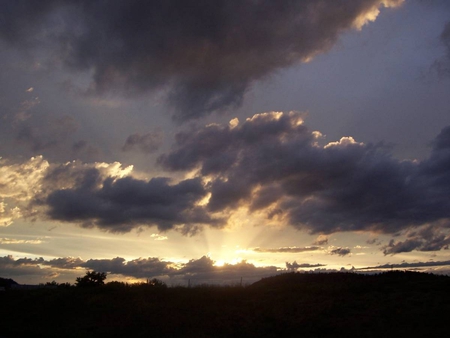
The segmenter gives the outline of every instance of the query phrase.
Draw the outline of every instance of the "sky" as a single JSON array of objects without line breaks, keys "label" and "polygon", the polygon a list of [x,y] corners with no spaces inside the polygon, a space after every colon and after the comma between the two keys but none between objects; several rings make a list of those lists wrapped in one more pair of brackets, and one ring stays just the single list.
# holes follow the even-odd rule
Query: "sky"
[{"label": "sky", "polygon": [[28,285],[52,281],[72,283],[89,269],[108,273],[108,280],[135,282],[157,277],[171,285],[250,282],[286,271],[378,271],[395,268],[450,274],[450,4],[443,0],[414,0],[190,1],[146,1],[0,0],[0,243],[0,276]]}]

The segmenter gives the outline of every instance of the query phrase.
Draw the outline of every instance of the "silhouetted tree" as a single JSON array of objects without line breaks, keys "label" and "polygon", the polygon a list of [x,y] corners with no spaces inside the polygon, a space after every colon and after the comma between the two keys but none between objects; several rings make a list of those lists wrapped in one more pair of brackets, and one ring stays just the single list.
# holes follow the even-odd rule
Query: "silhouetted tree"
[{"label": "silhouetted tree", "polygon": [[107,274],[103,272],[89,271],[88,271],[84,277],[77,277],[76,279],[76,283],[75,283],[77,287],[91,287],[100,286],[104,285],[104,280],[106,279],[107,275]]},{"label": "silhouetted tree", "polygon": [[154,287],[163,288],[167,288],[167,284],[162,281],[155,278],[154,278],[150,280],[147,279],[147,284],[152,286]]}]

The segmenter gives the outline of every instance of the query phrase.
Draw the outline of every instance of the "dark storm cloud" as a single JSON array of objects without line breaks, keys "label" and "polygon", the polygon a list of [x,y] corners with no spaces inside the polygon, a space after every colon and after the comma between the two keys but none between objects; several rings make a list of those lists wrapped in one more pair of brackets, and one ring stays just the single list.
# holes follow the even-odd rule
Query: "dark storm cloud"
[{"label": "dark storm cloud", "polygon": [[206,115],[241,105],[245,93],[254,81],[264,78],[276,71],[308,59],[331,48],[342,32],[353,27],[359,27],[374,10],[384,4],[391,5],[400,4],[401,0],[388,0],[272,1],[266,0],[252,1],[230,0],[202,1],[193,0],[149,1],[109,1],[94,0],[78,1],[72,0],[20,1],[1,0],[0,36],[9,43],[20,48],[34,46],[47,49],[52,60],[58,60],[73,70],[89,71],[93,73],[93,83],[88,91],[97,94],[113,91],[133,95],[159,89],[168,89],[168,101],[175,109],[175,118],[181,121]]},{"label": "dark storm cloud", "polygon": [[440,227],[449,227],[450,203],[448,196],[450,189],[450,127],[444,128],[434,141],[430,157],[422,161],[402,161],[392,157],[389,148],[381,144],[361,144],[346,136],[337,142],[332,142],[325,146],[319,146],[318,133],[311,132],[302,122],[300,114],[265,113],[256,116],[235,127],[214,125],[179,133],[176,137],[176,144],[172,151],[159,157],[159,163],[167,170],[191,170],[198,167],[199,174],[212,177],[209,186],[211,197],[207,206],[210,211],[232,210],[247,203],[250,212],[266,212],[269,218],[287,222],[298,229],[306,229],[313,233],[329,234],[334,232],[361,230],[390,233],[435,222]]},{"label": "dark storm cloud", "polygon": [[161,130],[156,130],[142,135],[138,133],[133,134],[129,136],[126,140],[124,145],[122,148],[123,151],[130,151],[135,149],[139,150],[144,153],[149,154],[156,152],[162,144],[163,138],[163,134]]},{"label": "dark storm cloud", "polygon": [[312,251],[316,251],[322,249],[322,248],[315,246],[311,246],[313,247],[290,247],[270,248],[256,248],[252,250],[256,252],[267,253],[298,253]]},{"label": "dark storm cloud", "polygon": [[221,221],[210,216],[203,207],[196,204],[205,197],[207,192],[199,178],[189,179],[170,185],[168,178],[154,178],[148,181],[137,180],[130,177],[115,179],[111,177],[103,178],[97,169],[92,168],[86,171],[74,180],[75,184],[73,188],[56,190],[50,192],[43,202],[49,208],[47,213],[50,218],[62,221],[79,223],[86,227],[95,226],[113,232],[127,232],[141,225],[157,226],[161,231],[172,229],[178,226],[189,229],[204,225],[221,226]]}]

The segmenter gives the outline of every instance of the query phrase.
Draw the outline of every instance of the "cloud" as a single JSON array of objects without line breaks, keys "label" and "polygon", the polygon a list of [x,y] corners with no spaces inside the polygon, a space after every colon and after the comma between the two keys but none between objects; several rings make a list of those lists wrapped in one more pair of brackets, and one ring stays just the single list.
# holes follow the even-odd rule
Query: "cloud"
[{"label": "cloud", "polygon": [[[30,201],[41,191],[41,182],[50,164],[40,156],[36,156],[22,163],[16,163],[6,160],[0,158],[0,226],[8,226],[12,224],[14,220],[29,215],[30,212],[26,210]],[[7,199],[8,203],[5,202]]]},{"label": "cloud", "polygon": [[437,72],[439,76],[444,77],[446,77],[450,75],[450,20],[445,26],[440,36],[440,39],[446,50],[446,54],[442,57],[437,60],[433,63],[432,68],[433,69]]},{"label": "cloud", "polygon": [[404,268],[412,268],[427,267],[446,266],[450,265],[450,261],[430,261],[428,262],[415,262],[411,263],[405,262],[398,264],[387,264],[379,265],[371,267],[367,267],[358,269],[358,270],[375,269],[383,269]]},{"label": "cloud", "polygon": [[28,240],[15,239],[11,238],[0,238],[0,244],[4,245],[15,244],[41,244],[44,242],[40,239]]},{"label": "cloud", "polygon": [[41,180],[42,189],[48,193],[55,190],[75,188],[80,185],[99,185],[101,180],[108,178],[117,179],[127,177],[132,173],[133,167],[132,165],[125,167],[119,162],[108,163],[102,162],[86,163],[76,160],[60,164],[56,163],[49,165],[44,175]]},{"label": "cloud", "polygon": [[380,6],[391,7],[399,6],[404,0],[314,1],[240,1],[236,0],[198,1],[178,1],[113,2],[106,5],[103,1],[46,0],[37,5],[32,1],[2,3],[4,18],[0,27],[0,38],[19,49],[30,48],[41,48],[56,61],[75,71],[85,71],[93,74],[88,92],[98,94],[119,92],[128,95],[136,95],[158,90],[168,90],[168,101],[175,109],[175,118],[182,121],[203,116],[215,111],[219,112],[240,105],[246,92],[256,80],[263,79],[279,70],[308,60],[332,47],[341,33],[351,28],[359,29],[368,22],[377,19]]},{"label": "cloud", "polygon": [[[188,179],[172,184],[168,178],[157,177],[147,181],[135,179],[130,176],[132,165],[123,169],[120,163],[83,163],[79,161],[51,165],[40,156],[29,160],[21,164],[12,164],[4,160],[0,162],[0,176],[2,180],[0,187],[0,217],[3,225],[9,225],[13,219],[20,216],[37,217],[76,223],[86,227],[96,226],[112,232],[127,232],[142,225],[156,226],[162,231],[175,229],[185,234],[194,234],[204,225],[219,227],[224,226],[224,220],[215,217],[198,203],[208,195],[201,178]],[[13,203],[9,208],[3,200],[7,198]]]},{"label": "cloud", "polygon": [[68,139],[69,135],[73,134],[78,129],[78,125],[72,117],[67,116],[60,118],[53,118],[31,117],[25,121],[15,124],[16,139],[19,143],[26,144],[34,152],[39,152],[45,149],[57,147]]},{"label": "cloud", "polygon": [[273,266],[259,267],[245,261],[235,264],[225,264],[221,266],[215,266],[215,261],[205,255],[199,259],[193,259],[186,263],[179,269],[173,271],[172,276],[176,277],[181,275],[183,279],[191,279],[199,283],[228,283],[232,282],[237,283],[242,278],[247,282],[274,275],[278,272],[278,268]]},{"label": "cloud", "polygon": [[40,263],[44,262],[43,258],[37,259],[24,258],[14,259],[12,255],[7,255],[9,256],[0,257],[0,269],[3,277],[8,276],[13,276],[14,278],[17,276],[47,276],[49,272],[44,270],[39,267]]},{"label": "cloud", "polygon": [[406,233],[406,239],[403,241],[395,241],[393,238],[387,245],[382,248],[385,255],[392,255],[404,252],[410,252],[414,250],[423,251],[437,251],[443,249],[448,249],[450,244],[450,236],[447,231],[445,233],[436,225],[432,226],[428,225],[417,229],[411,230]]},{"label": "cloud", "polygon": [[303,252],[316,251],[322,249],[322,248],[315,246],[311,246],[313,247],[290,247],[270,248],[257,248],[253,249],[253,251],[261,253],[299,253]]},{"label": "cloud", "polygon": [[[224,227],[227,217],[243,207],[252,213],[267,217],[268,222],[278,222],[319,235],[314,245],[324,245],[328,234],[349,231],[366,231],[390,234],[407,233],[406,241],[392,242],[385,248],[387,254],[409,250],[441,250],[449,244],[447,230],[450,226],[450,203],[447,196],[450,186],[450,127],[444,127],[432,143],[430,157],[420,161],[399,160],[391,156],[390,149],[382,144],[363,144],[348,136],[324,145],[324,140],[319,133],[310,131],[304,123],[302,113],[293,112],[289,113],[270,112],[256,115],[240,123],[223,125],[213,124],[203,127],[193,127],[176,135],[176,142],[170,151],[158,157],[158,164],[168,171],[187,171],[192,178],[174,182],[165,177],[155,177],[148,180],[132,178],[132,166],[123,168],[120,163],[86,163],[75,161],[59,164],[50,164],[42,157],[35,157],[22,163],[0,160],[0,200],[2,224],[7,225],[20,216],[30,216],[77,223],[86,227],[96,226],[107,231],[126,232],[144,225],[157,227],[161,231],[173,229],[192,235],[201,230],[203,226]],[[413,231],[427,226],[433,227],[434,237],[429,237],[426,231]]]},{"label": "cloud", "polygon": [[330,254],[333,255],[345,256],[351,253],[351,250],[348,248],[343,248],[339,247],[339,248],[332,249],[330,250]]},{"label": "cloud", "polygon": [[369,239],[365,242],[368,244],[374,245],[372,244],[380,245],[380,243],[378,239],[379,238],[372,238],[370,239]]},{"label": "cloud", "polygon": [[83,261],[81,258],[71,257],[64,257],[62,258],[57,258],[42,262],[43,263],[40,264],[49,266],[60,269],[76,269],[82,266]]},{"label": "cloud", "polygon": [[143,135],[136,133],[131,135],[127,138],[123,147],[122,148],[123,151],[129,151],[137,149],[144,153],[149,154],[156,152],[162,144],[163,138],[163,134],[161,130],[157,130]]},{"label": "cloud", "polygon": [[168,240],[168,238],[169,237],[158,234],[151,234],[151,236],[150,237],[157,241],[161,241]]},{"label": "cloud", "polygon": [[31,199],[40,189],[41,182],[50,164],[41,156],[37,156],[25,161],[22,163],[15,163],[0,158],[0,199],[10,198],[21,201],[26,201]]},{"label": "cloud", "polygon": [[179,227],[190,230],[203,225],[222,226],[222,221],[211,216],[204,207],[197,205],[207,194],[200,178],[188,179],[170,186],[168,178],[153,178],[148,181],[139,180],[129,177],[117,179],[110,178],[102,179],[98,171],[92,170],[87,172],[77,186],[71,189],[56,190],[50,193],[44,202],[48,208],[47,215],[52,219],[62,221],[78,223],[86,227],[96,226],[102,229],[114,232],[127,232],[141,225],[157,226],[160,231],[165,231]]},{"label": "cloud", "polygon": [[313,245],[324,245],[328,244],[328,237],[325,235],[319,235],[315,241],[314,241]]},{"label": "cloud", "polygon": [[97,159],[100,152],[98,148],[89,144],[89,143],[84,140],[80,140],[75,142],[72,144],[72,152],[75,158],[78,159],[88,161],[93,161],[96,157]]},{"label": "cloud", "polygon": [[206,207],[212,212],[231,211],[246,205],[250,212],[266,213],[268,218],[289,224],[293,227],[324,235],[344,231],[366,231],[386,233],[393,233],[435,222],[441,227],[449,227],[450,205],[448,198],[450,187],[450,127],[444,128],[433,142],[430,157],[422,161],[399,160],[391,156],[390,148],[382,144],[364,144],[356,141],[351,137],[344,137],[336,142],[331,142],[324,146],[319,145],[318,133],[310,131],[303,123],[302,113],[288,113],[271,112],[257,115],[236,126],[214,124],[178,133],[175,145],[171,151],[159,157],[158,162],[165,170],[197,172],[199,176],[208,177],[211,196]]},{"label": "cloud", "polygon": [[171,262],[162,261],[157,258],[141,258],[125,262],[125,258],[117,257],[113,259],[91,259],[80,265],[81,266],[92,270],[107,272],[113,274],[121,274],[125,276],[130,276],[138,278],[149,278],[167,276],[173,269]]},{"label": "cloud", "polygon": [[65,257],[48,260],[41,258],[32,259],[28,258],[15,259],[11,256],[0,257],[0,270],[9,276],[20,276],[34,274],[51,278],[55,273],[71,276],[77,273],[81,275],[81,270],[87,269],[104,272],[109,274],[135,278],[159,278],[172,281],[174,283],[192,281],[192,285],[216,283],[224,284],[237,283],[242,279],[247,283],[265,277],[274,275],[280,270],[273,266],[257,267],[245,261],[235,264],[225,264],[221,266],[215,266],[215,261],[208,257],[204,256],[198,259],[192,259],[185,263],[177,263],[162,260],[156,257],[140,258],[127,261],[121,257],[110,259],[90,259],[86,261],[79,258]]},{"label": "cloud", "polygon": [[295,261],[292,263],[286,262],[286,269],[291,270],[296,270],[302,268],[316,268],[321,267],[326,265],[322,264],[315,264],[305,263],[299,264]]},{"label": "cloud", "polygon": [[[12,208],[7,208],[7,204],[3,202],[0,202],[0,227],[4,226],[8,226],[12,224],[14,220],[19,218],[23,215],[22,214],[20,210],[17,206]],[[1,238],[0,241],[1,243]]]}]

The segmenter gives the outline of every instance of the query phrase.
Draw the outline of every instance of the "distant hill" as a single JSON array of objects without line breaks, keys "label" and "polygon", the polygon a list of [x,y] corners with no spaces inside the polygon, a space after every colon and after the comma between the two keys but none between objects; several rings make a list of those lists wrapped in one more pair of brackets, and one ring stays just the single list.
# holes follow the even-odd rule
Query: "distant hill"
[{"label": "distant hill", "polygon": [[18,283],[11,279],[1,278],[0,276],[0,287],[5,287],[3,288],[8,289],[12,286],[10,285],[18,285]]},{"label": "distant hill", "polygon": [[254,283],[249,287],[253,289],[280,290],[295,288],[309,287],[340,288],[353,288],[357,286],[373,290],[377,288],[381,288],[399,286],[403,288],[409,285],[414,287],[418,283],[422,284],[443,282],[450,283],[450,276],[408,271],[389,271],[377,274],[364,274],[345,272],[315,273],[307,273],[291,272],[261,279],[260,281]]}]

